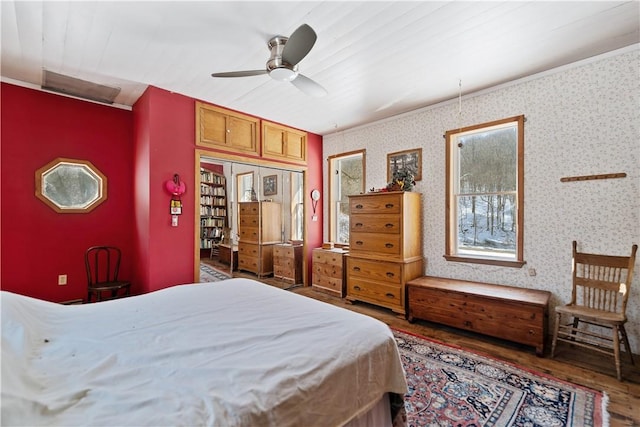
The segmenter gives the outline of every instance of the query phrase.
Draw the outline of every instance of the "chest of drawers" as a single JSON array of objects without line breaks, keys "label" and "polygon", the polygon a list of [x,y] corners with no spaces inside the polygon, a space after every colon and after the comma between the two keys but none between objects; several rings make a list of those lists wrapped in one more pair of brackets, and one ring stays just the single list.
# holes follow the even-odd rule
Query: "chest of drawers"
[{"label": "chest of drawers", "polygon": [[273,246],[273,263],[274,277],[279,278],[288,283],[297,284],[302,282],[302,245],[284,244],[277,244]]},{"label": "chest of drawers", "polygon": [[362,301],[386,307],[403,316],[406,314],[405,301],[405,282],[423,275],[421,194],[412,192],[385,192],[353,196],[349,196],[350,230],[349,237],[350,251],[346,258],[346,299],[351,302]]},{"label": "chest of drawers", "polygon": [[343,298],[345,294],[344,287],[344,256],[347,252],[341,249],[327,249],[317,248],[312,251],[312,287],[318,290],[339,296]]},{"label": "chest of drawers", "polygon": [[273,274],[273,246],[281,241],[281,208],[279,203],[271,202],[240,202],[239,207],[239,232],[238,255],[238,268],[255,274],[259,277]]}]

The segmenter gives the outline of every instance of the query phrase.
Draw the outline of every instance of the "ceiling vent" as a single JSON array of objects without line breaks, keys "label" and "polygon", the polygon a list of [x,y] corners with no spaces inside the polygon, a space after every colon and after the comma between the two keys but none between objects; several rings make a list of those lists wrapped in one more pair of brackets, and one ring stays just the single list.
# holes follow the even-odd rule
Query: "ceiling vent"
[{"label": "ceiling vent", "polygon": [[113,105],[115,99],[122,90],[119,88],[102,85],[60,74],[46,70],[43,71],[43,78],[42,89],[85,99]]}]

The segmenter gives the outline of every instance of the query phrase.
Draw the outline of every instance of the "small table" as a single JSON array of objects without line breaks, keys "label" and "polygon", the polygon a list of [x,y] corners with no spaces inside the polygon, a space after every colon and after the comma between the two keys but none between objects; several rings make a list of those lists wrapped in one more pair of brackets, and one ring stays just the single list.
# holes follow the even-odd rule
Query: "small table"
[{"label": "small table", "polygon": [[223,263],[230,265],[231,261],[232,253],[233,255],[233,271],[238,270],[238,246],[233,244],[233,250],[230,244],[220,244],[218,250],[219,248],[219,260]]}]

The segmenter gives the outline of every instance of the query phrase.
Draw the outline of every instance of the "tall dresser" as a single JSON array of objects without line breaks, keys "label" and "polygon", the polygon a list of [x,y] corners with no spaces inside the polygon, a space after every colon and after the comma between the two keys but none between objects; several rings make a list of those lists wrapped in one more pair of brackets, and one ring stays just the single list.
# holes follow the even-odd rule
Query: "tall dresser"
[{"label": "tall dresser", "polygon": [[282,221],[281,204],[273,202],[254,202],[239,202],[239,231],[238,254],[238,269],[254,273],[259,277],[273,274],[273,253],[274,245],[281,242],[281,227]]},{"label": "tall dresser", "polygon": [[421,194],[413,192],[382,192],[349,196],[350,228],[349,239],[350,251],[346,258],[347,302],[362,301],[389,308],[402,316],[406,316],[405,286],[407,282],[423,275],[422,207]]}]

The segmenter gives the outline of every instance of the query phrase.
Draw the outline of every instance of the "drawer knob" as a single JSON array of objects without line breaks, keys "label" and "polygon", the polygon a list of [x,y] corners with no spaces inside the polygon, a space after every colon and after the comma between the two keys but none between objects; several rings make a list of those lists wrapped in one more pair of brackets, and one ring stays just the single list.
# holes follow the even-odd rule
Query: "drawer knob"
[{"label": "drawer knob", "polygon": [[387,272],[386,275],[387,277],[392,278],[395,276],[394,273],[390,272]]},{"label": "drawer knob", "polygon": [[360,291],[362,289],[360,287],[356,285],[355,287],[354,285],[354,290]]},{"label": "drawer knob", "polygon": [[394,207],[394,204],[390,203],[388,203],[385,205],[386,206],[384,207],[389,209]]},{"label": "drawer knob", "polygon": [[353,268],[354,271],[359,271],[357,272],[361,271],[360,267],[356,266],[354,267]]},{"label": "drawer knob", "polygon": [[358,204],[354,206],[356,207],[354,208],[359,209],[363,209],[363,205],[362,204]]},{"label": "drawer knob", "polygon": [[362,241],[356,241],[355,244],[360,246],[364,244],[364,242]]},{"label": "drawer knob", "polygon": [[395,295],[391,293],[386,293],[386,297],[391,298],[395,298]]},{"label": "drawer knob", "polygon": [[387,248],[392,248],[395,246],[391,243],[386,243],[385,246]]}]

